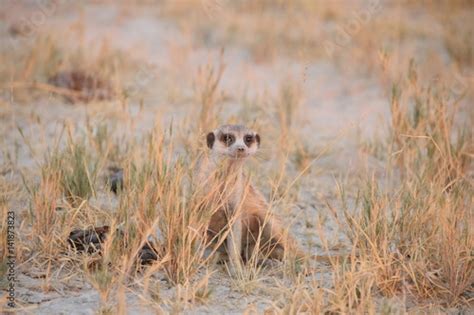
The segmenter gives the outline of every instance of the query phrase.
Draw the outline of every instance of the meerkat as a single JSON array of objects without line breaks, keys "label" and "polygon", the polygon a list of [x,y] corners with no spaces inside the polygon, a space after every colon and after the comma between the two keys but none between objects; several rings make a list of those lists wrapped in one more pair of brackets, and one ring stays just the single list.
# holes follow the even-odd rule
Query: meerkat
[{"label": "meerkat", "polygon": [[263,257],[282,260],[285,252],[292,247],[296,249],[296,244],[294,240],[284,233],[283,229],[276,218],[270,214],[268,205],[262,193],[251,184],[243,169],[246,160],[255,154],[259,148],[261,141],[260,134],[241,125],[224,125],[207,134],[206,141],[210,153],[202,160],[198,177],[201,184],[206,187],[208,206],[213,204],[216,210],[212,214],[207,231],[208,238],[216,240],[223,233],[226,238],[219,250],[226,251],[230,259],[231,264],[238,264],[251,258],[257,246]]}]

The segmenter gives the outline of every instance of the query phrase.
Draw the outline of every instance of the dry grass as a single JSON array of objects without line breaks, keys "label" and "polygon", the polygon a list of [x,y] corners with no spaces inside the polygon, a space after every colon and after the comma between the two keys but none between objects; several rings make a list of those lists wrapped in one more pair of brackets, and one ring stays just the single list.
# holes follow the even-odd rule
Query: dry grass
[{"label": "dry grass", "polygon": [[[413,75],[414,69],[409,69],[407,78],[392,89],[390,136],[385,147],[388,154],[386,183],[382,189],[381,181],[373,176],[369,177],[358,195],[354,211],[345,208],[343,220],[349,237],[359,252],[355,262],[370,272],[372,284],[382,295],[393,296],[399,294],[408,295],[419,301],[427,299],[451,306],[462,304],[469,305],[473,302],[469,294],[474,278],[472,248],[474,241],[472,228],[473,216],[472,207],[473,185],[469,173],[472,168],[473,136],[471,127],[473,122],[468,118],[461,123],[455,123],[459,116],[468,114],[458,109],[457,100],[445,95],[446,91],[435,87],[421,87]],[[341,187],[341,196],[347,205],[346,197]]]},{"label": "dry grass", "polygon": [[[430,18],[440,23],[439,33],[423,20],[418,24],[408,14],[420,6],[409,1],[402,6],[387,4],[351,35],[350,43],[338,46],[330,57],[322,44],[337,27],[346,25],[358,6],[342,8],[330,2],[302,1],[253,1],[251,5],[241,1],[165,1],[157,12],[150,13],[173,24],[190,37],[191,45],[219,48],[215,63],[200,62],[194,71],[187,69],[175,83],[180,104],[171,104],[169,111],[153,109],[167,96],[156,93],[151,105],[143,104],[145,89],[131,96],[126,87],[140,67],[126,52],[113,49],[106,40],[91,52],[82,39],[72,45],[65,40],[81,39],[81,18],[73,37],[61,32],[42,33],[18,47],[20,53],[0,51],[0,89],[9,92],[11,111],[0,112],[0,119],[17,127],[14,133],[2,126],[2,164],[0,168],[0,216],[5,218],[10,208],[17,214],[16,238],[18,272],[39,280],[43,293],[80,291],[88,286],[97,292],[101,303],[96,311],[103,314],[128,313],[130,295],[157,312],[181,313],[199,307],[216,307],[225,289],[244,297],[257,297],[263,305],[247,305],[272,314],[353,314],[471,311],[473,307],[474,260],[473,173],[474,144],[471,78],[464,75],[462,93],[452,87],[453,74],[449,69],[472,69],[472,24],[462,27],[471,16],[461,11],[472,4],[460,0],[444,18],[439,10],[449,10],[442,4],[428,3]],[[264,263],[257,253],[235,272],[230,272],[227,265],[218,263],[218,253],[209,253],[206,229],[210,216],[219,207],[202,196],[202,183],[196,185],[195,170],[205,149],[204,133],[222,123],[243,121],[260,131],[263,140],[261,150],[249,166],[250,177],[268,198],[271,210],[281,216],[288,234],[296,231],[303,248],[314,255],[316,242],[318,255],[302,265],[290,253],[282,262]],[[229,74],[223,47],[247,52],[256,68],[280,60],[292,60],[305,66],[327,60],[340,69],[349,67],[361,75],[367,74],[388,91],[386,99],[390,119],[353,154],[369,154],[379,167],[367,166],[355,174],[339,165],[335,172],[314,169],[324,158],[336,160],[338,146],[350,146],[342,138],[353,130],[320,144],[302,130],[311,90],[289,76],[276,84],[275,91],[248,96],[227,89],[222,82]],[[85,119],[73,116],[54,132],[28,106],[37,98],[44,99],[51,92],[55,101],[84,101]],[[89,254],[73,250],[66,240],[71,230],[110,225],[110,232],[98,251]],[[107,99],[83,98],[86,88],[54,85],[50,79],[56,74],[78,71],[94,82],[102,82],[112,91]],[[420,38],[440,43],[452,63],[444,65],[431,46],[416,56],[409,42]],[[106,172],[111,165],[123,169],[123,186],[112,194]],[[3,219],[0,223],[0,276],[6,274],[6,223]],[[140,251],[145,244],[152,244],[159,257],[150,267],[140,265]],[[331,189],[314,195],[321,174],[331,178],[340,173]],[[139,1],[121,4],[123,11],[141,9]],[[35,132],[37,125],[48,140],[40,147]],[[304,210],[317,207],[317,218],[306,218]],[[27,311],[26,301],[19,299],[19,308]],[[345,241],[334,240],[333,228]],[[388,17],[395,12],[406,12],[395,19]],[[152,116],[152,127],[141,123]],[[169,67],[182,71],[181,65],[170,63]]]}]

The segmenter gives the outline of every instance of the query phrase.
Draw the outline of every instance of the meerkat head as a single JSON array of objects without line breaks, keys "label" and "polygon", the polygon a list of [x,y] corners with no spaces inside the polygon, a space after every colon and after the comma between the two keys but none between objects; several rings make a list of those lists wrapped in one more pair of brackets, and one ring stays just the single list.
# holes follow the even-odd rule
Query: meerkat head
[{"label": "meerkat head", "polygon": [[255,132],[241,125],[224,125],[207,134],[207,146],[211,149],[213,153],[222,156],[229,157],[233,159],[243,159],[252,155],[255,154],[260,144],[260,136]]}]

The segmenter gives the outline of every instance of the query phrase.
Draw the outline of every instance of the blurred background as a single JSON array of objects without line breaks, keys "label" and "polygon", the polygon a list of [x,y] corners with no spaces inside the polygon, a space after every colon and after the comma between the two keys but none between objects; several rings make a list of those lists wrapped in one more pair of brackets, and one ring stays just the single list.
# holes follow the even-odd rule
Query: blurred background
[{"label": "blurred background", "polygon": [[[199,69],[210,64],[223,64],[220,86],[229,117],[238,110],[234,105],[254,102],[263,103],[271,99],[285,86],[299,95],[305,111],[316,112],[306,115],[322,128],[338,128],[365,113],[368,119],[384,112],[386,106],[381,105],[392,86],[411,65],[416,65],[418,80],[444,83],[456,96],[468,93],[472,84],[474,14],[472,1],[318,1],[314,0],[272,1],[189,0],[167,1],[87,1],[78,3],[66,0],[48,1],[7,1],[1,2],[1,49],[0,78],[3,113],[19,110],[13,104],[58,103],[65,100],[69,103],[124,102],[132,106],[139,104],[153,111],[158,110],[177,115],[195,100],[195,89],[199,82]],[[377,122],[370,120],[368,127],[374,127]],[[104,115],[109,106],[101,104]]]}]

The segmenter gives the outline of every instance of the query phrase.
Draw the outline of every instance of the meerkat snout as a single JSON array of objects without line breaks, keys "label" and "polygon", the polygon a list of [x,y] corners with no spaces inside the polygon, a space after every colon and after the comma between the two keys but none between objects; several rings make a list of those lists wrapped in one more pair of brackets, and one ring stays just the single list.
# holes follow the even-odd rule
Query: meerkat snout
[{"label": "meerkat snout", "polygon": [[206,138],[208,147],[214,154],[239,159],[245,158],[251,155],[255,154],[260,144],[260,136],[255,132],[241,125],[224,125],[209,133],[208,133]]}]

